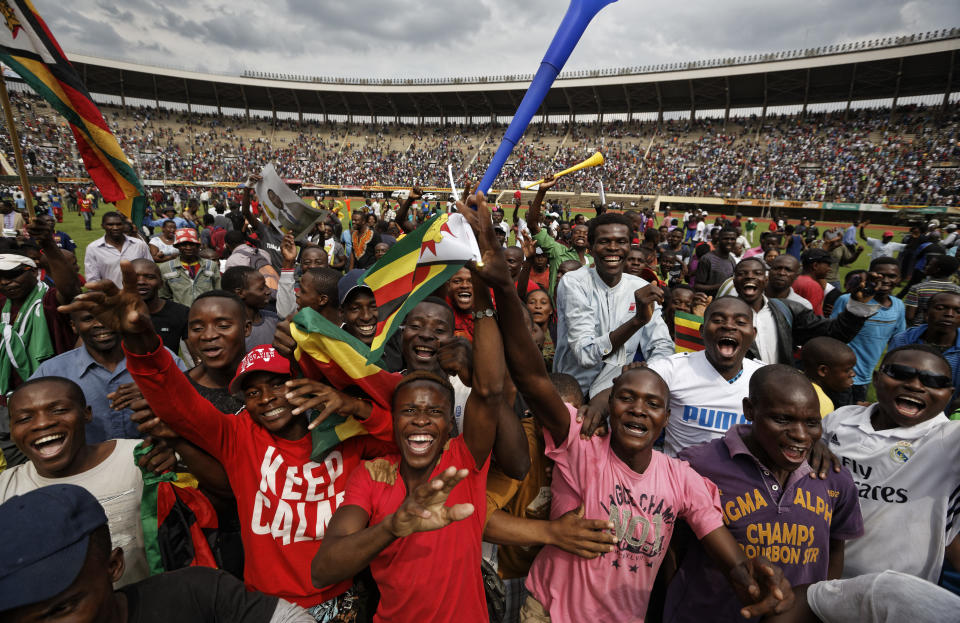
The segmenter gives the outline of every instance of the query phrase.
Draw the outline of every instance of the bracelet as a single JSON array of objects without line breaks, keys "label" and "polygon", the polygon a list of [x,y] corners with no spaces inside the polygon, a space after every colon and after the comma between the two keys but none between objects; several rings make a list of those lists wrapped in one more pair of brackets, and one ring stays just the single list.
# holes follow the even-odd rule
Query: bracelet
[{"label": "bracelet", "polygon": [[489,308],[482,310],[473,312],[473,316],[474,320],[480,320],[487,317],[492,318],[496,317],[496,313],[494,309]]}]

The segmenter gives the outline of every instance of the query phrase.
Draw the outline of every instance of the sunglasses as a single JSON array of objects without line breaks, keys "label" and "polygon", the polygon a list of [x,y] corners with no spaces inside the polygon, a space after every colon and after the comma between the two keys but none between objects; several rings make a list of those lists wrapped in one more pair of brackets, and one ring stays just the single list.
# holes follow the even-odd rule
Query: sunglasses
[{"label": "sunglasses", "polygon": [[928,388],[937,389],[944,389],[954,386],[951,377],[919,370],[910,366],[899,364],[886,364],[880,367],[880,371],[889,377],[898,381],[907,381],[915,378],[919,378],[921,384]]},{"label": "sunglasses", "polygon": [[34,270],[31,267],[22,265],[17,268],[9,270],[4,270],[0,271],[0,280],[4,280],[9,281],[17,279],[29,271]]}]

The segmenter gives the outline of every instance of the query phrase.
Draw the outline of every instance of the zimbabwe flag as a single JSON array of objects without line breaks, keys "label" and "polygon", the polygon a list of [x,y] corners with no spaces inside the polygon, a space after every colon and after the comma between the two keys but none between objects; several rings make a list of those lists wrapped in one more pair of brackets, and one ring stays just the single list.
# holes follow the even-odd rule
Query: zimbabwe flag
[{"label": "zimbabwe flag", "polygon": [[[385,371],[375,365],[366,363],[369,357],[369,347],[312,309],[306,307],[295,316],[290,326],[291,334],[298,344],[294,356],[304,375],[309,378],[324,379],[332,386],[344,392],[354,386],[384,410],[390,410],[392,394],[402,375]],[[313,448],[311,454],[312,459],[325,456],[327,451],[350,437],[365,434],[376,434],[381,431],[370,430],[354,418],[334,413],[311,431]]]},{"label": "zimbabwe flag", "polygon": [[676,352],[692,352],[704,350],[704,344],[700,332],[700,328],[703,321],[703,317],[679,311],[674,311],[674,320]]},{"label": "zimbabwe flag", "polygon": [[480,252],[473,232],[463,215],[455,213],[437,215],[400,240],[360,278],[359,282],[371,288],[377,302],[378,324],[367,362],[378,361],[382,356],[385,345],[410,310],[440,287],[470,259],[480,260]]},{"label": "zimbabwe flag", "polygon": [[50,31],[29,0],[0,0],[0,14],[5,23],[0,28],[0,60],[14,71],[68,121],[87,171],[106,201],[115,203],[118,209],[140,226],[146,206],[145,193],[139,178],[72,65],[66,57]]}]

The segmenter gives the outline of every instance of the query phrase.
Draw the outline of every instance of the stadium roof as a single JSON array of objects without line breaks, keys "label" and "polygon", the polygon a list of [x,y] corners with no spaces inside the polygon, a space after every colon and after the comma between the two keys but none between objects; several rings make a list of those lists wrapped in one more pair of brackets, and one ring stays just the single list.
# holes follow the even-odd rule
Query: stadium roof
[{"label": "stadium roof", "polygon": [[[562,73],[539,110],[546,115],[609,114],[730,109],[840,102],[948,94],[960,90],[960,69],[957,65],[960,27],[930,33],[819,48],[667,65]],[[290,113],[388,118],[511,117],[524,94],[531,76],[492,76],[444,79],[359,79],[325,78],[248,72],[243,76],[209,74],[75,55],[71,59],[91,93],[183,104]]]}]

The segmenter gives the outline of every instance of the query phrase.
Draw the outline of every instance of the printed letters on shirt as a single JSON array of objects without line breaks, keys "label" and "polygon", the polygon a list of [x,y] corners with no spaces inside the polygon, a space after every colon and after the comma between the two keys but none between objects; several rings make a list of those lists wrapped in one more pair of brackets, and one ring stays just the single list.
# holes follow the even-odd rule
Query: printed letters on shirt
[{"label": "printed letters on shirt", "polygon": [[261,477],[251,517],[251,527],[254,534],[269,535],[286,545],[295,542],[322,539],[333,513],[343,500],[344,492],[336,493],[334,483],[344,472],[342,454],[335,449],[321,463],[309,462],[299,465],[288,465],[275,447],[269,446],[265,451],[261,467]]}]

